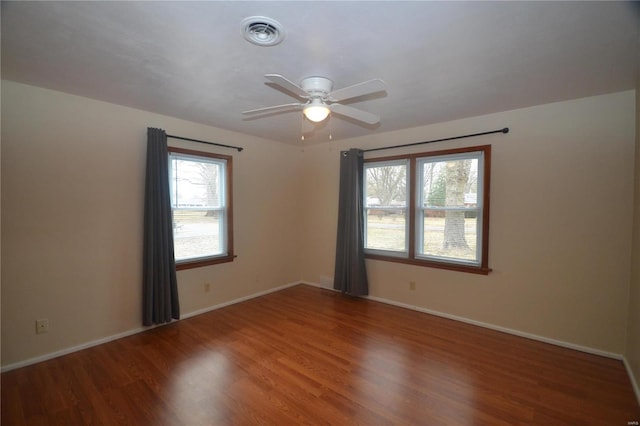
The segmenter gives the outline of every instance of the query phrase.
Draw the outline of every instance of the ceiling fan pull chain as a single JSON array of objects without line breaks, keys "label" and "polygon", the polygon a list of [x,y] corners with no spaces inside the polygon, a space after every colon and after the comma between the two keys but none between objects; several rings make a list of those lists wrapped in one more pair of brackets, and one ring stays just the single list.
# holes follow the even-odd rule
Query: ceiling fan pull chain
[{"label": "ceiling fan pull chain", "polygon": [[301,140],[304,141],[304,114],[300,114],[301,120],[300,119],[301,125]]},{"label": "ceiling fan pull chain", "polygon": [[329,140],[332,140],[332,118],[330,113],[329,118]]}]

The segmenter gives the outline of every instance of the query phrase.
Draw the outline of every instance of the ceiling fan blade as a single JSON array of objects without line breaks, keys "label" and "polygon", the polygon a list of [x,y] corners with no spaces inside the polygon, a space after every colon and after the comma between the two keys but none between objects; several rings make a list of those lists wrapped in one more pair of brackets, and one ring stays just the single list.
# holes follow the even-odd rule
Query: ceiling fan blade
[{"label": "ceiling fan blade", "polygon": [[353,107],[340,104],[331,104],[329,107],[331,111],[337,114],[345,116],[371,125],[376,124],[380,121],[380,117],[376,115]]},{"label": "ceiling fan blade", "polygon": [[385,82],[380,79],[373,79],[364,82],[343,88],[337,90],[330,93],[329,92],[328,99],[337,102],[348,99],[373,93],[384,91],[386,88]]},{"label": "ceiling fan blade", "polygon": [[301,87],[282,76],[277,74],[266,74],[265,78],[278,85],[290,92],[301,98],[305,99],[309,99],[309,94],[303,89]]},{"label": "ceiling fan blade", "polygon": [[241,113],[245,115],[256,114],[271,112],[274,112],[292,110],[297,110],[302,108],[305,104],[295,103],[287,104],[280,105],[261,108],[245,111]]}]

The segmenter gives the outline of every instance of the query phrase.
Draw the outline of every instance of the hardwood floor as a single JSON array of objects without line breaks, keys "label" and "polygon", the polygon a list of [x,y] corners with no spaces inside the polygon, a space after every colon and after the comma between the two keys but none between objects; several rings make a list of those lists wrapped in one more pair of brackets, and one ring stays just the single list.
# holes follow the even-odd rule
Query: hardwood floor
[{"label": "hardwood floor", "polygon": [[346,297],[327,290],[301,285],[56,359],[1,374],[1,419],[3,425],[42,424],[79,425],[91,424],[172,425],[302,424],[505,425],[623,425],[640,420],[640,411],[622,362],[591,355],[371,301]]}]

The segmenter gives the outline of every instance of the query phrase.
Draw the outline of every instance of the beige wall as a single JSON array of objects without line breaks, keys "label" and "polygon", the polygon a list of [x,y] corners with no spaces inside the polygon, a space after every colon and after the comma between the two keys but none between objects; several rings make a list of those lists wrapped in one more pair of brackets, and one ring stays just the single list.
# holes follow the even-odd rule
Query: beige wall
[{"label": "beige wall", "polygon": [[[300,150],[286,145],[241,135],[164,116],[5,81],[2,87],[2,363],[8,365],[141,327],[141,251],[146,132],[146,127],[161,127],[169,133],[246,147],[241,153],[229,150],[223,152],[233,155],[234,167],[235,248],[238,258],[232,263],[178,272],[182,314],[192,312],[299,280],[298,243],[299,216],[297,200]],[[49,334],[35,335],[36,318],[49,318]],[[169,140],[170,144],[205,150],[214,149],[205,145]],[[204,283],[211,283],[211,292],[204,292]]]},{"label": "beige wall", "polygon": [[[412,152],[484,144],[493,145],[490,236],[490,275],[485,276],[378,261],[367,261],[371,295],[393,301],[610,353],[622,354],[625,347],[629,285],[632,216],[635,91],[619,93],[539,106],[396,132],[314,146],[305,150],[304,163],[307,171],[304,223],[307,237],[303,261],[303,279],[322,284],[333,276],[337,203],[339,151],[350,147],[367,148],[400,144],[509,127],[511,132],[472,139],[433,144],[411,149]],[[416,281],[416,291],[409,291],[409,281]],[[385,151],[377,155],[390,155],[401,151]]]},{"label": "beige wall", "polygon": [[[328,284],[333,275],[337,205],[339,151],[352,147],[369,148],[509,127],[512,132],[469,140],[435,144],[411,150],[416,151],[491,143],[493,148],[490,260],[493,273],[483,276],[368,260],[372,296],[617,354],[626,353],[630,362],[638,364],[637,331],[627,330],[627,315],[637,315],[638,280],[634,285],[636,305],[628,312],[633,194],[635,92],[631,91],[535,107],[367,137],[300,148],[254,138],[164,116],[5,81],[2,86],[2,363],[6,366],[140,327],[140,263],[145,140],[147,126],[162,127],[171,133],[244,146],[243,153],[229,152],[234,158],[235,247],[239,258],[232,263],[178,272],[183,315],[303,279],[313,283]],[[52,328],[46,335],[35,335],[35,318],[48,317]],[[207,281],[213,285],[210,294],[203,291]],[[409,280],[417,283],[416,291],[409,291]]]},{"label": "beige wall", "polygon": [[[0,329],[1,331],[2,305],[1,299],[2,297],[2,268],[1,263],[2,265],[1,243],[0,245]],[[0,112],[0,165],[2,161],[2,153],[1,155],[2,148],[1,144],[2,136],[1,138],[2,128],[2,118]],[[2,206],[1,197],[1,191],[2,185],[1,172],[0,175],[0,242],[1,240],[1,204]],[[0,367],[2,364],[2,342],[0,337]],[[2,86],[2,82],[0,78],[0,96],[1,98]]]},{"label": "beige wall", "polygon": [[[631,285],[629,303],[626,357],[628,364],[631,368],[635,378],[636,386],[640,385],[640,90],[636,90],[636,139],[635,162],[635,189],[634,208],[633,246],[632,255]],[[637,85],[640,89],[640,77]],[[636,392],[640,391],[636,388]],[[640,393],[638,396],[640,400]]]}]

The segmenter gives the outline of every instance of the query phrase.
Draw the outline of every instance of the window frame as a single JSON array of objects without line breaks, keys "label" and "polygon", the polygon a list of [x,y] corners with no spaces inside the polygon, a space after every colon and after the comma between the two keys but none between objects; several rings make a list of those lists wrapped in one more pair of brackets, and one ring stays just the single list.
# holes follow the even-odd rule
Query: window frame
[{"label": "window frame", "polygon": [[[493,271],[489,266],[489,233],[490,211],[491,144],[434,151],[365,159],[365,168],[367,163],[391,163],[395,161],[408,160],[407,183],[409,197],[406,238],[408,242],[408,253],[395,253],[390,255],[379,250],[365,248],[365,258],[428,267],[486,275]],[[481,236],[478,241],[476,250],[480,249],[480,261],[478,265],[461,261],[450,261],[418,255],[418,240],[417,233],[421,227],[418,224],[419,215],[418,210],[423,208],[418,203],[422,189],[418,184],[418,160],[434,157],[442,157],[475,152],[481,153],[482,165],[478,164],[478,178],[482,177],[482,208],[478,210],[482,213],[480,228]],[[368,208],[363,208],[363,215],[367,213]],[[366,194],[363,202],[366,206]],[[367,220],[366,215],[363,220]]]},{"label": "window frame", "polygon": [[[210,158],[218,160],[222,160],[225,162],[224,185],[225,201],[226,209],[223,209],[225,216],[226,230],[226,252],[220,255],[206,256],[178,261],[176,261],[176,270],[181,270],[190,269],[223,263],[231,262],[237,257],[234,253],[233,238],[233,198],[232,194],[233,156],[168,146],[169,164],[169,179],[171,179],[171,154],[183,155],[205,159]],[[173,205],[171,208],[173,221]]]}]

